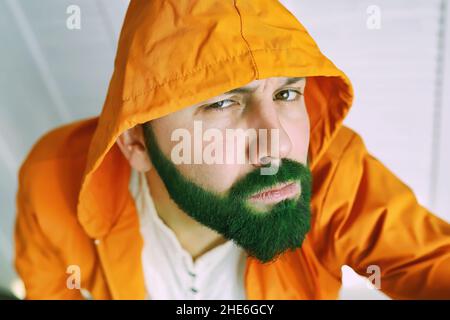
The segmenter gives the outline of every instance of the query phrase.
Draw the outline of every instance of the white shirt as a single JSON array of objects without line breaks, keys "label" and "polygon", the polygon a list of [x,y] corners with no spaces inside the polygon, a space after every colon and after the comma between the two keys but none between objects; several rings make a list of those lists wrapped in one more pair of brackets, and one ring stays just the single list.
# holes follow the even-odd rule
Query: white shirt
[{"label": "white shirt", "polygon": [[140,230],[144,243],[142,254],[142,263],[148,299],[232,299],[241,300],[245,299],[244,275],[247,255],[244,250],[229,240],[205,253],[193,261],[192,257],[180,244],[175,234],[160,218],[157,213],[150,193],[145,174],[132,170],[130,182],[130,191],[135,200],[140,223]]}]

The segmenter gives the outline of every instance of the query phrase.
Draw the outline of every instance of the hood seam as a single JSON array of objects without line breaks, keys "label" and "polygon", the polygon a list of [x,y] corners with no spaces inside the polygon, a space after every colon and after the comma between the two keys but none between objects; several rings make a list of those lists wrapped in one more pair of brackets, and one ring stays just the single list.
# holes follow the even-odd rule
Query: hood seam
[{"label": "hood seam", "polygon": [[234,1],[234,6],[239,16],[240,22],[240,34],[242,38],[245,43],[249,53],[251,57],[252,63],[254,68],[255,74],[256,79],[259,79],[259,71],[254,57],[249,43],[245,37],[243,33],[243,22],[242,15],[237,5],[237,1],[235,0]]}]

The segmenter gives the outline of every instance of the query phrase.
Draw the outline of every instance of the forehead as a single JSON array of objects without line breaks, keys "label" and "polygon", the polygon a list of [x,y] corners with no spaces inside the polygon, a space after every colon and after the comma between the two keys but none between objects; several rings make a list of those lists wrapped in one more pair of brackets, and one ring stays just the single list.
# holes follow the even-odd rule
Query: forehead
[{"label": "forehead", "polygon": [[306,79],[303,77],[273,77],[264,79],[255,80],[244,86],[233,89],[224,93],[225,95],[229,94],[244,93],[251,93],[261,86],[266,87],[277,87],[284,86],[300,82]]},{"label": "forehead", "polygon": [[238,88],[243,88],[254,89],[260,86],[261,85],[268,84],[281,85],[286,85],[294,83],[301,81],[305,79],[304,77],[272,77],[268,78],[256,80],[255,80],[251,82],[244,86]]}]

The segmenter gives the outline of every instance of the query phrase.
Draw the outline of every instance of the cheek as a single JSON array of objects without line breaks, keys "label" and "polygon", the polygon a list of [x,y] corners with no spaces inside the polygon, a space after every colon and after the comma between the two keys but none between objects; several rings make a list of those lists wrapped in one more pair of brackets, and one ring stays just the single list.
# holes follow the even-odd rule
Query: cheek
[{"label": "cheek", "polygon": [[[187,125],[186,122],[164,121],[164,119],[157,119],[152,122],[152,127],[158,142],[159,147],[165,156],[170,160],[174,162],[171,158],[172,151],[174,147],[180,144],[181,139],[176,141],[171,141],[171,136],[174,131],[179,128],[184,128],[189,132],[191,149],[186,152],[190,152],[192,164],[181,163],[176,165],[177,168],[182,175],[206,189],[214,191],[219,193],[227,191],[237,179],[245,173],[245,170],[249,170],[246,165],[238,164],[208,164],[202,159],[202,164],[194,164],[194,144],[197,141],[194,137],[194,128],[192,124]],[[200,142],[202,146],[201,150],[205,150],[212,141],[204,141],[201,137]],[[225,158],[226,153],[225,148],[225,141],[222,141],[223,148],[222,152]]]},{"label": "cheek", "polygon": [[284,129],[287,133],[290,138],[292,144],[292,148],[289,157],[290,158],[305,164],[307,163],[307,159],[310,139],[310,131],[309,120],[307,116],[299,119],[285,122]]},{"label": "cheek", "polygon": [[[237,180],[254,168],[248,162],[246,156],[244,163],[238,162],[236,157],[231,161],[227,161],[227,155],[228,149],[225,129],[217,129],[213,127],[203,127],[205,135],[198,142],[198,139],[191,139],[192,143],[192,149],[194,148],[194,141],[202,146],[200,150],[202,156],[202,160],[200,164],[181,164],[177,166],[178,170],[186,177],[190,178],[194,182],[200,185],[204,188],[219,193],[227,192]],[[245,145],[241,145],[235,144],[232,153],[236,156],[246,152]],[[210,129],[214,129],[218,135],[210,139],[206,138],[206,133]],[[194,150],[191,151],[191,160],[194,161]],[[215,163],[213,159],[217,160],[221,163]],[[217,157],[212,156],[213,152]],[[196,135],[192,134],[192,138]]]},{"label": "cheek", "polygon": [[[188,123],[184,120],[190,115],[184,115],[182,111],[178,111],[178,112],[162,118],[156,119],[151,121],[152,128],[158,143],[159,148],[166,157],[172,161],[171,157],[172,151],[177,145],[181,145],[183,142],[188,140],[192,141],[194,139],[188,139],[189,135],[192,138],[194,134],[193,123]],[[174,141],[171,140],[173,136]],[[193,144],[190,146],[193,147]]]}]

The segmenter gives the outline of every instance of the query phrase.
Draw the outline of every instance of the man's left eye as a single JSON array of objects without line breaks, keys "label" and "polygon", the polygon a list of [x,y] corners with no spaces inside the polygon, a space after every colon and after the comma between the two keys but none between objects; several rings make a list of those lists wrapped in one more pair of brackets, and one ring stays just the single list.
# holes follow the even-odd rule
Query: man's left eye
[{"label": "man's left eye", "polygon": [[296,90],[288,89],[287,90],[283,90],[279,92],[275,95],[274,100],[293,101],[295,101],[301,94],[302,93]]}]

